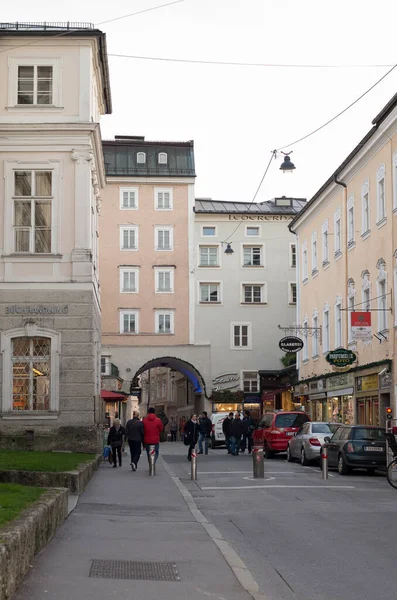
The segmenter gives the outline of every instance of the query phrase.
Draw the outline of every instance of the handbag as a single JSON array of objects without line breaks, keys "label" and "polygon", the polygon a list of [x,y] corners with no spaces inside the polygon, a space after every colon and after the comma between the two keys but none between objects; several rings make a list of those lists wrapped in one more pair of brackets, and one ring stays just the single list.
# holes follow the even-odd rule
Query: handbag
[{"label": "handbag", "polygon": [[113,449],[114,448],[118,448],[122,446],[122,442],[121,440],[117,440],[111,443]]}]

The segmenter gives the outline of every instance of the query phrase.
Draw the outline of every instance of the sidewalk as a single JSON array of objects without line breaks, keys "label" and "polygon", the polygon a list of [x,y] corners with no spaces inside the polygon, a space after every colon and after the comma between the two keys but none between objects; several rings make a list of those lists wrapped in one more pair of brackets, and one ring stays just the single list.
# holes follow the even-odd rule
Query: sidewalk
[{"label": "sidewalk", "polygon": [[[139,600],[199,600],[211,598],[217,600],[252,600],[252,596],[244,591],[216,544],[207,533],[212,526],[198,522],[193,503],[181,482],[171,476],[170,467],[160,458],[156,467],[158,475],[149,478],[146,454],[141,457],[137,473],[132,473],[129,464],[129,457],[124,456],[123,468],[112,469],[107,463],[102,465],[79,500],[77,506],[49,544],[36,558],[31,570],[15,595],[13,600],[68,600],[72,599],[101,600],[116,598]],[[101,578],[89,576],[93,559],[112,561],[142,561],[152,563],[169,563],[176,566],[178,579],[174,581],[156,580]],[[183,444],[164,443],[160,447],[160,453],[173,459],[186,453]],[[170,566],[171,576],[174,567]]]}]

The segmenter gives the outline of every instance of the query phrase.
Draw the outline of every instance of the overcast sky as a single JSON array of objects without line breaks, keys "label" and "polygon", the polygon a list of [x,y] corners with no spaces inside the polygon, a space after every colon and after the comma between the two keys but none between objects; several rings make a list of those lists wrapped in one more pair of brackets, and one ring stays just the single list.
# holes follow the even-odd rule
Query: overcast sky
[{"label": "overcast sky", "polygon": [[[313,130],[346,106],[386,72],[388,68],[306,69],[243,67],[184,64],[109,57],[114,115],[104,117],[101,124],[103,137],[110,140],[116,134],[143,135],[150,140],[194,140],[197,173],[196,196],[227,200],[251,201],[273,149],[287,144]],[[178,4],[100,26],[107,33],[108,53],[198,60],[301,64],[392,64],[397,62],[396,30],[397,4],[394,0],[335,0],[331,3],[308,0],[185,0]],[[356,106],[321,132],[291,148],[296,171],[291,175],[284,175],[279,169],[280,161],[273,162],[258,197],[259,201],[285,194],[310,198],[370,128],[372,119],[396,92],[397,68],[390,76]],[[2,1],[0,21],[86,21],[96,23],[161,4],[171,0],[69,0],[65,2],[20,0],[16,3]]]}]

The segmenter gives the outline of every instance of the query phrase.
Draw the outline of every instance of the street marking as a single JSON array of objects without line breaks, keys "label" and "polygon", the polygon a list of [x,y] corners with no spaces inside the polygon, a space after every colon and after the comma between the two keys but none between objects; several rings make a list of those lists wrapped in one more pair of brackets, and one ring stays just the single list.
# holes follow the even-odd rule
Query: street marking
[{"label": "street marking", "polygon": [[[249,476],[247,477],[242,478],[245,480],[254,480],[258,479],[253,477],[253,476]],[[266,477],[266,476],[262,479],[267,480],[274,480],[277,478],[273,477]]]},{"label": "street marking", "polygon": [[255,489],[278,488],[289,488],[310,489],[356,489],[355,486],[332,486],[328,485],[324,486],[320,485],[272,485],[242,486],[227,486],[217,487],[215,486],[201,487],[202,490],[238,490]]}]

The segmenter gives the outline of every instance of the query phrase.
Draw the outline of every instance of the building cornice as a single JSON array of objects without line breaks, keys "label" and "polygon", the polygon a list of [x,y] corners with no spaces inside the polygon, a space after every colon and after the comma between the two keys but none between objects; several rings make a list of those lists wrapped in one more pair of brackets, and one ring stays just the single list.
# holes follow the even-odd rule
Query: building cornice
[{"label": "building cornice", "polygon": [[155,176],[151,177],[145,176],[141,177],[127,176],[107,176],[105,181],[109,184],[113,183],[126,185],[126,183],[139,184],[195,184],[195,177],[161,177]]}]

